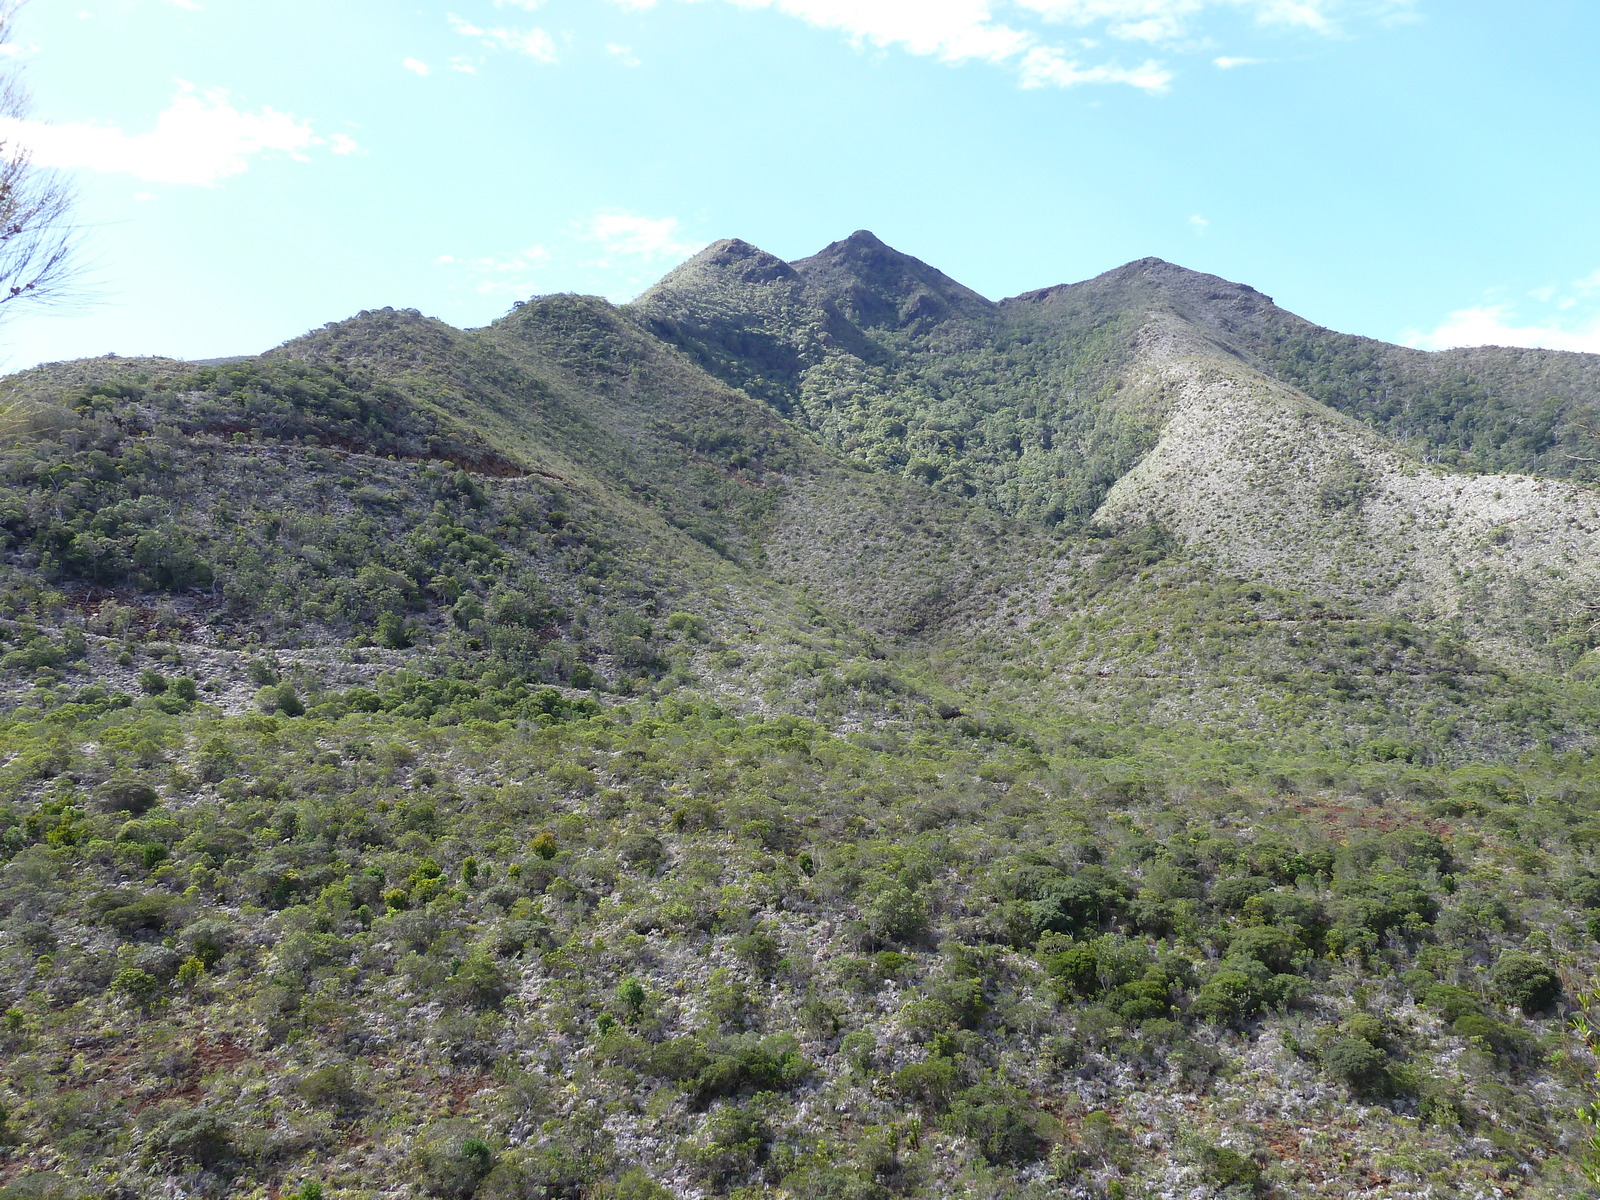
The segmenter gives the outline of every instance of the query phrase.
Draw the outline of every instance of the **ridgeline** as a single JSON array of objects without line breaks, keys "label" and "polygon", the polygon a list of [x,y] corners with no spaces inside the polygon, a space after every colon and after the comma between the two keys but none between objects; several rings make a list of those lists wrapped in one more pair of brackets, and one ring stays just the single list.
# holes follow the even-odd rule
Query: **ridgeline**
[{"label": "ridgeline", "polygon": [[1600,357],[1497,347],[1428,354],[1314,327],[1250,288],[1153,260],[994,303],[863,231],[791,264],[738,240],[714,243],[626,307],[584,296],[538,296],[476,331],[388,308],[329,325],[257,357],[206,364],[112,357],[36,367],[0,384],[0,1200],[167,1196],[536,1200],[1254,1197],[1563,1198],[1594,1194],[1581,1172],[1595,1059],[1569,1027],[1600,967],[1600,492]]}]

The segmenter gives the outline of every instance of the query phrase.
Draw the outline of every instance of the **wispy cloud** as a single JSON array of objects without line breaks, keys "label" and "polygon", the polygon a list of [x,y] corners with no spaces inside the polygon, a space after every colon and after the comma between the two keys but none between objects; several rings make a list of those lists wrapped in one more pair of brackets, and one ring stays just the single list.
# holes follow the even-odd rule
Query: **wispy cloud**
[{"label": "wispy cloud", "polygon": [[1552,285],[1532,290],[1528,296],[1544,311],[1539,315],[1528,317],[1511,301],[1491,300],[1451,312],[1437,327],[1427,331],[1410,330],[1401,336],[1402,343],[1425,351],[1488,345],[1512,346],[1595,353],[1600,353],[1600,270],[1564,285]]},{"label": "wispy cloud", "polygon": [[50,124],[30,119],[0,118],[0,141],[26,146],[38,165],[128,174],[145,181],[206,186],[245,172],[259,155],[276,154],[307,162],[311,150],[322,146],[341,156],[360,149],[349,135],[319,136],[307,120],[266,107],[252,112],[239,110],[224,89],[202,89],[181,80],[174,101],[156,117],[153,130],[131,135],[118,126],[82,123]]},{"label": "wispy cloud", "polygon": [[1207,232],[1211,223],[1207,218],[1200,214],[1193,214],[1188,219],[1188,223],[1194,233],[1198,236],[1204,236]]},{"label": "wispy cloud", "polygon": [[403,68],[419,76],[426,76],[431,73],[431,69],[427,63],[414,57],[405,57],[401,63]]},{"label": "wispy cloud", "polygon": [[581,237],[600,246],[607,257],[596,264],[610,267],[617,258],[658,262],[686,257],[701,249],[705,243],[687,238],[677,217],[651,218],[621,210],[609,210],[594,214],[578,224]]},{"label": "wispy cloud", "polygon": [[1269,60],[1259,58],[1220,56],[1212,60],[1214,66],[1221,70],[1230,70],[1246,66],[1263,64]]},{"label": "wispy cloud", "polygon": [[631,46],[609,43],[605,48],[607,53],[615,58],[624,66],[630,68],[636,68],[642,65],[642,61],[635,53]]},{"label": "wispy cloud", "polygon": [[508,253],[484,255],[441,254],[434,263],[459,275],[463,286],[482,296],[520,299],[544,292],[569,288],[606,294],[619,301],[632,296],[672,265],[701,249],[706,242],[688,236],[678,218],[645,216],[622,209],[606,209],[572,222],[562,237]]},{"label": "wispy cloud", "polygon": [[[1212,45],[1212,19],[1244,17],[1251,25],[1325,36],[1342,34],[1347,23],[1410,11],[1413,0],[725,0],[742,8],[775,10],[818,28],[839,32],[858,45],[895,49],[952,63],[980,62],[1012,69],[1024,88],[1120,84],[1157,95],[1168,90],[1175,72],[1153,58],[1131,67],[1115,60],[1086,65],[1081,51],[1099,46],[1102,38],[1153,44],[1186,54]],[[1054,32],[1064,25],[1076,26],[1083,35],[1063,45]],[[1224,69],[1259,60],[1237,56],[1212,59]],[[656,7],[658,0],[612,0],[634,10]],[[1004,20],[995,15],[1002,6],[1008,8]]]},{"label": "wispy cloud", "polygon": [[541,244],[535,244],[524,249],[505,254],[462,258],[452,255],[442,255],[435,259],[436,265],[465,270],[475,293],[485,296],[524,298],[540,291],[540,270],[552,260],[551,250]]},{"label": "wispy cloud", "polygon": [[1111,64],[1084,67],[1078,59],[1069,57],[1057,48],[1037,45],[1025,54],[1020,63],[1020,83],[1023,88],[1070,87],[1088,84],[1126,84],[1151,93],[1161,93],[1168,90],[1173,74],[1156,61],[1150,59],[1138,67],[1126,68]]},{"label": "wispy cloud", "polygon": [[1454,311],[1436,328],[1427,332],[1409,331],[1402,338],[1403,343],[1418,349],[1435,350],[1488,345],[1513,346],[1600,353],[1600,313],[1581,321],[1560,325],[1522,322],[1509,305],[1485,305]]},{"label": "wispy cloud", "polygon": [[492,49],[503,49],[547,63],[556,63],[558,56],[554,40],[548,32],[539,28],[520,30],[481,27],[455,14],[449,14],[448,19],[453,28],[463,36],[476,39]]},{"label": "wispy cloud", "polygon": [[1302,30],[1325,35],[1340,33],[1343,22],[1381,17],[1411,8],[1411,0],[1014,0],[1019,6],[1034,11],[1047,21],[1102,27],[1111,37],[1148,41],[1174,41],[1205,35],[1207,21],[1220,16],[1240,15],[1260,26]]}]

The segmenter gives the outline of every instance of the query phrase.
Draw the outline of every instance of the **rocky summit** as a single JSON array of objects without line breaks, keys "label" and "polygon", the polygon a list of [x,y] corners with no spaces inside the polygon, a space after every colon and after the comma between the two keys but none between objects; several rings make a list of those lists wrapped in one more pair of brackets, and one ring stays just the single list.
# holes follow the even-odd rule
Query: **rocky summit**
[{"label": "rocky summit", "polygon": [[1593,996],[1600,959],[1600,356],[1493,347],[1428,354],[1316,327],[1247,287],[1153,259],[995,303],[863,230],[791,264],[737,239],[713,243],[627,306],[574,295],[536,296],[480,330],[386,308],[331,324],[256,357],[206,362],[111,357],[42,366],[0,382],[0,1200],[174,1197],[549,1200],[1004,1198],[1563,1198],[1592,1195]]}]

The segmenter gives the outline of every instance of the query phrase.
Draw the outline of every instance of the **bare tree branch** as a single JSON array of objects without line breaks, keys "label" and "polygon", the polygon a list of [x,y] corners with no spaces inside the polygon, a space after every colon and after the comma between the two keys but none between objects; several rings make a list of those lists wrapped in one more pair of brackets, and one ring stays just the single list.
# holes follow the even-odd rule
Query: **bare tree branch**
[{"label": "bare tree branch", "polygon": [[[77,231],[70,221],[75,195],[61,175],[35,167],[26,146],[0,140],[0,305],[41,305],[70,298],[76,278]],[[29,98],[14,64],[0,69],[0,117],[21,119],[29,112]],[[0,0],[0,45],[10,41],[16,15],[26,0]]]}]

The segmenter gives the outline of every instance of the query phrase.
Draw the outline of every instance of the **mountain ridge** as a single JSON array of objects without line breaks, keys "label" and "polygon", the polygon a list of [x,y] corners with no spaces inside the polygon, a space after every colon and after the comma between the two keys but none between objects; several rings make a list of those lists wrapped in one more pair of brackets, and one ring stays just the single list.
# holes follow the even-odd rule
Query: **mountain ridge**
[{"label": "mountain ridge", "polygon": [[1256,290],[1152,259],[994,303],[862,231],[790,264],[735,238],[713,243],[625,307],[572,294],[532,297],[485,327],[464,331],[411,310],[372,309],[251,357],[205,364],[112,358],[43,366],[0,383],[0,1200],[242,1196],[326,1200],[1098,1200],[1140,1195],[1225,1200],[1583,1196],[1595,1056],[1572,1032],[1600,968],[1600,496],[1585,463],[1600,361],[1512,351],[1424,357],[1304,323]]}]

